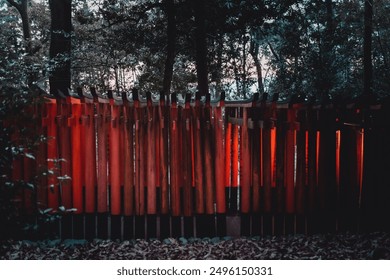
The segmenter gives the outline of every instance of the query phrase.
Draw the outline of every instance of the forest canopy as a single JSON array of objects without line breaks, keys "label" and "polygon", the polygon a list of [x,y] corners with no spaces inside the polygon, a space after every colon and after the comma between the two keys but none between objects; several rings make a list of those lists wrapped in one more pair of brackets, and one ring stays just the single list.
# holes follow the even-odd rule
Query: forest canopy
[{"label": "forest canopy", "polygon": [[[143,92],[162,92],[194,93],[197,89],[203,92],[208,91],[214,98],[224,89],[229,100],[250,98],[255,92],[286,98],[297,96],[307,99],[317,99],[351,98],[361,95],[364,90],[364,63],[372,64],[370,91],[378,97],[388,96],[390,86],[390,69],[389,65],[390,47],[390,2],[383,0],[370,1],[356,0],[288,0],[215,0],[211,1],[187,0],[83,0],[51,1],[37,0],[0,0],[0,81],[2,90],[31,91],[38,89],[49,92],[49,78],[56,77],[57,84],[50,81],[51,87],[59,87],[62,82],[73,91],[80,86],[88,88],[92,86],[103,92],[108,90],[129,91],[136,86]],[[367,6],[373,8],[371,25],[367,30]],[[368,49],[364,43],[365,39],[371,43]],[[364,59],[366,50],[371,60]]]}]

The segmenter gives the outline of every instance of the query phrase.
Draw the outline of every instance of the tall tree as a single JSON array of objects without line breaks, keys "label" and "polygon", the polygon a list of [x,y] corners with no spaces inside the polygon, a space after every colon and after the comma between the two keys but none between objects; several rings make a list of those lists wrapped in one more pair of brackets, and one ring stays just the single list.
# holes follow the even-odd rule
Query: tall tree
[{"label": "tall tree", "polygon": [[255,65],[257,75],[257,79],[258,89],[260,95],[263,96],[264,92],[263,78],[262,71],[262,65],[259,56],[259,51],[260,47],[259,42],[259,34],[257,31],[253,31],[251,35],[250,42],[250,47],[249,51],[251,55]]},{"label": "tall tree", "polygon": [[163,85],[163,91],[165,95],[169,95],[173,76],[173,70],[175,55],[176,33],[175,7],[174,0],[164,0],[165,7],[167,19],[167,49],[166,53],[167,53],[165,65]]},{"label": "tall tree", "polygon": [[364,23],[364,55],[363,59],[364,73],[364,77],[363,81],[364,85],[363,93],[365,97],[372,96],[373,78],[372,53],[372,41],[373,19],[373,4],[374,0],[365,0]]},{"label": "tall tree", "polygon": [[19,0],[21,1],[13,0],[7,0],[8,3],[12,6],[16,8],[19,13],[21,17],[23,30],[23,36],[26,41],[26,53],[30,55],[32,51],[31,46],[31,31],[29,15],[28,10],[28,5],[30,1],[28,0]]},{"label": "tall tree", "polygon": [[71,19],[71,0],[49,0],[51,15],[51,32],[50,55],[52,65],[50,71],[49,81],[51,94],[57,96],[59,91],[66,95],[71,84],[71,70],[70,66],[71,46],[71,34],[72,30]]},{"label": "tall tree", "polygon": [[198,82],[198,89],[201,95],[209,95],[208,77],[207,60],[207,51],[206,28],[206,15],[205,0],[192,0],[193,5],[194,9],[195,18],[196,34],[195,38],[196,40],[196,66]]}]

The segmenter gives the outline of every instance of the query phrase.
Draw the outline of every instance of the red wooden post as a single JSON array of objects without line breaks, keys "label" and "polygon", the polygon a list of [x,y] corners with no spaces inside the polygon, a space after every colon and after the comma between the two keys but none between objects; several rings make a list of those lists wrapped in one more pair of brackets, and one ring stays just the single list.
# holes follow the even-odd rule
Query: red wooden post
[{"label": "red wooden post", "polygon": [[143,134],[142,129],[143,131],[142,116],[142,110],[140,107],[140,103],[138,97],[138,92],[135,88],[133,91],[134,109],[135,131],[135,191],[135,215],[143,215],[145,210],[144,205],[144,188],[142,175],[143,173],[142,171],[143,167],[141,163],[143,149],[141,144],[144,142],[142,138]]},{"label": "red wooden post", "polygon": [[279,214],[285,214],[285,201],[286,178],[285,180],[286,174],[285,170],[286,166],[286,142],[287,136],[286,138],[287,126],[287,110],[284,108],[280,108],[277,112],[276,142],[276,154],[275,158],[276,162],[276,193],[277,197],[276,202],[277,206],[276,212]]},{"label": "red wooden post", "polygon": [[226,125],[225,138],[225,187],[230,187],[231,185],[231,165],[232,159],[231,161],[232,147],[232,124],[228,121]]},{"label": "red wooden post", "polygon": [[[23,158],[23,181],[29,184],[33,183],[34,178],[37,174],[36,173],[36,158],[35,160],[30,157],[25,155]],[[23,203],[24,203],[23,207],[27,214],[32,214],[34,209],[33,208],[33,188],[23,188]],[[33,118],[32,122],[24,125],[29,134],[29,136],[31,132],[37,133],[36,128],[34,125],[36,122],[36,117],[33,105],[29,105],[24,109],[27,114]],[[34,149],[25,147],[25,154],[31,153],[36,157]]]},{"label": "red wooden post", "polygon": [[364,153],[364,141],[365,143],[364,134],[364,128],[357,130],[356,134],[357,140],[357,151],[356,149],[357,157],[357,180],[359,188],[359,207],[361,206],[362,198],[363,178],[363,173]]},{"label": "red wooden post", "polygon": [[95,89],[91,87],[91,91],[95,97],[95,101],[97,113],[95,119],[97,131],[97,173],[97,213],[108,213],[108,202],[107,204],[108,196],[108,158],[107,154],[108,150],[108,128],[110,116],[109,99],[98,96]]},{"label": "red wooden post", "polygon": [[307,162],[306,159],[307,145],[306,130],[304,126],[305,119],[304,118],[304,111],[299,109],[298,114],[299,127],[296,133],[296,148],[297,152],[296,161],[296,193],[295,206],[295,210],[297,214],[305,214],[305,201],[306,203],[305,194],[305,189],[307,173],[306,172],[306,166]]},{"label": "red wooden post", "polygon": [[271,130],[273,125],[270,120],[269,112],[266,112],[264,120],[265,120],[264,128],[262,130],[262,145],[263,143],[262,149],[263,153],[262,164],[263,168],[262,172],[263,176],[264,200],[264,209],[265,213],[270,213],[272,210],[272,195],[271,191],[272,185],[272,173],[273,175],[272,166],[272,162],[271,139]]},{"label": "red wooden post", "polygon": [[140,208],[142,212],[142,215],[144,215],[146,210],[147,197],[145,197],[145,192],[147,184],[147,177],[148,175],[146,171],[147,165],[147,112],[145,107],[141,108],[140,109],[140,129],[139,138],[140,136],[139,149],[140,159],[139,163],[140,169],[139,168],[140,174],[140,182],[140,193],[141,195]]},{"label": "red wooden post", "polygon": [[68,124],[71,128],[71,149],[72,167],[72,204],[73,208],[77,209],[75,213],[80,214],[83,210],[83,194],[82,190],[83,184],[82,167],[82,155],[81,128],[81,119],[82,109],[80,100],[75,98],[71,98],[72,114],[68,119]]},{"label": "red wooden post", "polygon": [[240,143],[241,150],[240,173],[241,197],[241,213],[250,213],[250,203],[251,199],[250,198],[251,170],[250,150],[249,143],[248,120],[248,115],[247,108],[243,106],[243,114],[242,116],[243,120],[243,124],[241,128],[241,132]]},{"label": "red wooden post", "polygon": [[[24,161],[23,156],[19,155],[15,155],[13,159],[12,164],[12,168],[11,177],[13,182],[16,183],[21,182],[24,178]],[[12,143],[16,146],[17,149],[20,149],[20,145],[19,141],[20,137],[20,132],[15,129],[16,130],[12,132],[11,139]],[[23,190],[18,192],[16,195],[15,200],[17,202],[17,207],[20,208],[24,206],[23,203],[23,197],[24,195]]]},{"label": "red wooden post", "polygon": [[207,101],[204,110],[204,116],[205,126],[203,126],[204,130],[204,152],[205,180],[205,184],[206,206],[205,211],[206,209],[206,214],[214,214],[214,191],[215,181],[213,165],[212,152],[212,135],[211,120],[210,101]]},{"label": "red wooden post", "polygon": [[[35,173],[33,169],[35,162],[33,159],[25,156],[23,159],[23,178],[24,182],[28,183],[32,183]],[[24,208],[28,214],[32,214],[32,206],[33,208],[32,200],[32,196],[33,194],[32,189],[24,189],[24,194],[23,192],[24,198],[23,197],[24,203]]]},{"label": "red wooden post", "polygon": [[170,119],[171,123],[170,128],[170,139],[171,163],[170,167],[171,189],[171,210],[173,216],[180,216],[181,213],[180,208],[180,188],[179,184],[180,178],[179,169],[180,171],[179,146],[179,138],[178,115],[178,111],[176,99],[176,95],[172,93],[171,98],[171,102]]},{"label": "red wooden post", "polygon": [[231,171],[232,176],[231,179],[231,186],[234,187],[238,187],[238,172],[239,152],[239,141],[238,143],[239,136],[238,138],[239,131],[239,127],[237,124],[233,124],[232,146],[232,150],[231,163],[232,166]]},{"label": "red wooden post", "polygon": [[82,122],[84,126],[84,141],[85,139],[84,148],[85,155],[84,153],[85,160],[84,164],[85,180],[85,209],[86,213],[94,213],[96,208],[95,202],[96,198],[95,192],[96,180],[96,151],[95,149],[96,145],[95,141],[94,110],[94,104],[92,96],[86,96],[83,100],[83,109]]},{"label": "red wooden post", "polygon": [[160,172],[160,176],[159,181],[160,179],[161,197],[161,214],[169,214],[169,192],[168,185],[169,187],[168,180],[168,127],[169,129],[167,111],[165,101],[165,95],[161,94],[160,96],[159,115],[159,144]]},{"label": "red wooden post", "polygon": [[317,162],[318,157],[317,138],[316,115],[316,111],[310,107],[308,110],[308,117],[309,129],[307,135],[307,150],[308,156],[307,154],[308,174],[308,189],[309,187],[308,196],[309,201],[308,206],[308,212],[313,213],[316,207],[316,202],[315,191],[317,187],[317,169],[318,165]]},{"label": "red wooden post", "polygon": [[[36,163],[37,167],[36,170],[38,178],[37,183],[37,199],[36,203],[38,209],[40,209],[47,206],[48,201],[47,196],[47,187],[48,185],[47,180],[47,176],[43,174],[46,170],[48,162],[47,161],[48,158],[47,153],[47,146],[45,141],[40,141],[37,147],[36,156]],[[45,100],[45,103],[35,105],[35,112],[36,116],[40,119],[40,123],[37,123],[37,128],[38,134],[43,136],[43,137],[47,138],[47,124],[43,120],[43,116],[47,116],[47,105]]]},{"label": "red wooden post", "polygon": [[270,131],[270,135],[271,139],[270,138],[271,144],[271,148],[270,152],[271,156],[271,185],[272,187],[276,187],[276,142],[277,132],[275,127],[272,127]]},{"label": "red wooden post", "polygon": [[59,189],[57,176],[58,176],[57,172],[58,170],[56,161],[58,160],[58,151],[57,128],[55,120],[57,113],[57,107],[55,99],[50,99],[50,101],[47,105],[47,118],[42,119],[47,125],[47,134],[48,138],[47,145],[48,167],[49,174],[48,179],[48,207],[50,208],[57,209],[59,205]]},{"label": "red wooden post", "polygon": [[193,118],[192,116],[193,123],[194,143],[194,147],[195,183],[196,199],[195,197],[196,211],[197,214],[203,214],[205,210],[204,192],[203,161],[203,157],[202,149],[203,151],[202,138],[202,128],[203,124],[201,118],[202,112],[201,114],[200,99],[200,94],[198,93],[196,94],[195,105],[192,110]]},{"label": "red wooden post", "polygon": [[152,105],[151,94],[149,91],[147,94],[147,135],[146,133],[147,141],[147,168],[146,172],[147,176],[147,214],[156,214],[157,210],[156,205],[157,200],[156,199],[156,157],[155,128],[155,111]]},{"label": "red wooden post", "polygon": [[109,157],[110,184],[111,188],[110,196],[111,198],[110,203],[111,215],[121,215],[121,206],[120,175],[120,163],[120,130],[119,124],[120,118],[120,107],[118,101],[114,98],[113,93],[109,91],[110,102],[111,108],[111,116],[110,135],[109,142],[110,146]]},{"label": "red wooden post", "polygon": [[134,155],[133,148],[134,150],[133,141],[133,126],[134,122],[133,113],[133,108],[129,107],[127,98],[124,94],[122,97],[124,104],[123,110],[124,122],[124,162],[121,163],[124,165],[124,214],[127,216],[133,215],[134,211]]},{"label": "red wooden post", "polygon": [[59,148],[60,166],[60,178],[59,182],[60,186],[61,204],[67,208],[72,207],[72,191],[70,175],[71,175],[71,158],[70,135],[70,129],[68,126],[67,120],[71,113],[70,102],[70,97],[57,99],[57,114],[56,121],[57,119],[58,139]]},{"label": "red wooden post", "polygon": [[286,133],[286,173],[285,177],[286,193],[286,200],[285,209],[288,214],[293,214],[295,210],[295,184],[294,180],[295,174],[295,164],[294,166],[295,158],[295,133],[294,129],[295,115],[296,111],[290,108],[288,111],[288,129]]},{"label": "red wooden post", "polygon": [[[260,211],[260,192],[261,182],[260,178],[261,178],[261,162],[260,158],[261,156],[261,147],[262,141],[261,136],[260,129],[257,122],[259,118],[255,118],[255,121],[253,125],[252,149],[252,190],[253,188],[252,196],[252,200],[253,210],[255,213]],[[254,108],[254,110],[259,110],[259,108]]]},{"label": "red wooden post", "polygon": [[182,150],[182,157],[181,157],[183,169],[183,212],[184,216],[188,217],[192,216],[193,212],[192,210],[193,206],[192,195],[192,152],[191,145],[192,147],[191,132],[191,120],[190,116],[191,114],[190,109],[190,105],[191,95],[187,94],[185,98],[185,106],[182,112]]},{"label": "red wooden post", "polygon": [[222,108],[224,108],[224,100],[222,97],[219,103],[214,109],[215,117],[214,115],[215,143],[215,169],[216,191],[216,210],[217,214],[224,214],[226,211],[225,188],[225,155],[223,139],[224,127],[224,120],[222,114]]}]

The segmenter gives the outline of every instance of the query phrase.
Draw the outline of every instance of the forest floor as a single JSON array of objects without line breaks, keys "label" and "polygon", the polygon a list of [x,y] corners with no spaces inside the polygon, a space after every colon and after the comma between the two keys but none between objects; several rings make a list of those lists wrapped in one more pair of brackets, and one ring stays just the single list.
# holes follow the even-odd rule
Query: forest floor
[{"label": "forest floor", "polygon": [[7,240],[0,243],[0,260],[7,260],[47,260],[58,259],[65,260],[69,259],[78,260],[103,260],[107,259],[116,260],[126,260],[142,259],[165,260],[193,259],[197,260],[210,259],[218,260],[227,259],[244,259],[289,260],[293,259],[304,260],[312,259],[317,260],[321,259],[334,260],[347,260],[390,259],[390,233],[380,232],[362,234],[354,234],[348,233],[340,234],[293,235],[289,236],[238,238],[184,238],[174,239],[170,238],[161,240],[145,240],[141,239],[125,241],[97,240],[90,241],[69,239],[65,240],[55,240],[33,241],[24,240],[20,241]]}]

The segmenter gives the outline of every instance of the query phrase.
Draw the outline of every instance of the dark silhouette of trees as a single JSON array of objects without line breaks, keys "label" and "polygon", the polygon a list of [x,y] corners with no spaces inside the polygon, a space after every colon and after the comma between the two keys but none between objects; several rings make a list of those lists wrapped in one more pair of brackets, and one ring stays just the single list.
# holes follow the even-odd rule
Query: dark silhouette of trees
[{"label": "dark silhouette of trees", "polygon": [[51,34],[50,49],[51,69],[49,69],[50,77],[49,75],[50,83],[50,93],[53,95],[58,96],[59,92],[64,95],[68,94],[68,91],[71,87],[71,39],[72,35],[71,12],[71,0],[50,0],[49,2],[51,14]]}]

